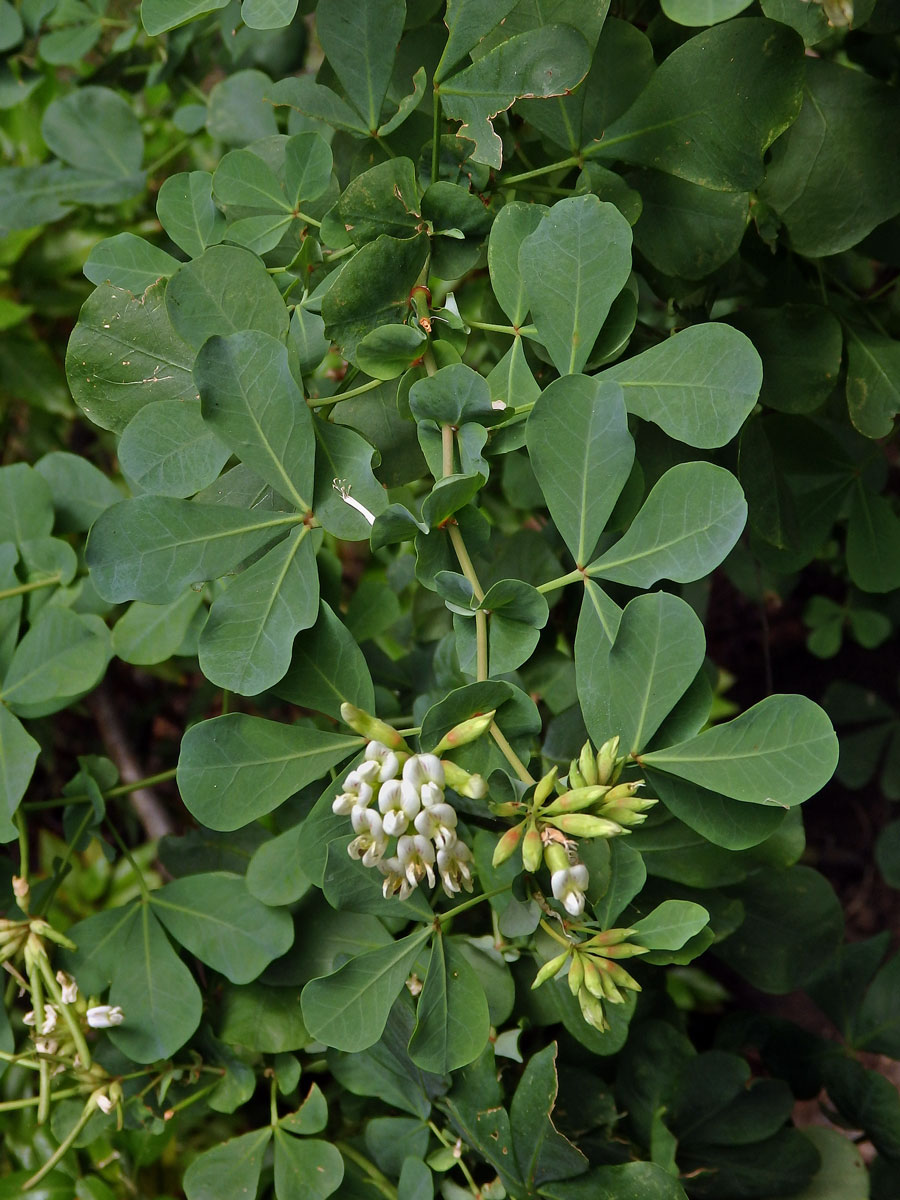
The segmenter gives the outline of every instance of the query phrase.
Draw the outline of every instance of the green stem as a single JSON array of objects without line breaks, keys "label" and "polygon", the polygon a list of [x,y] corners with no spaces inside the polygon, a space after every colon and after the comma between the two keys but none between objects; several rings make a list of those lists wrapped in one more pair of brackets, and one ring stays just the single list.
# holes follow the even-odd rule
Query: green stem
[{"label": "green stem", "polygon": [[490,732],[501,752],[516,772],[521,781],[531,785],[536,782],[524,764],[515,752],[507,739],[494,721],[490,727]]},{"label": "green stem", "polygon": [[61,574],[57,573],[42,579],[8,588],[0,591],[0,601],[29,593],[41,589],[61,583],[62,579]]},{"label": "green stem", "polygon": [[[100,792],[104,799],[110,799],[129,794],[134,791],[173,779],[176,775],[176,767],[136,781],[115,786]],[[92,797],[87,793],[81,793],[70,796],[58,797],[50,800],[29,802],[21,806],[29,811],[46,809],[59,806],[66,806],[90,801]]]},{"label": "green stem", "polygon": [[435,920],[440,926],[458,915],[476,906],[481,903],[509,890],[511,886],[511,881],[506,884],[497,887],[465,901],[444,913],[435,914]]},{"label": "green stem", "polygon": [[231,693],[228,689],[224,688],[222,690],[221,703],[221,710],[220,715],[227,715],[231,709]]},{"label": "green stem", "polygon": [[106,825],[123,854],[129,863],[134,873],[145,904],[150,902],[150,893],[143,876],[130,850],[112,823],[107,820]]},{"label": "green stem", "polygon": [[29,869],[29,855],[27,826],[24,815],[20,808],[15,815],[15,822],[18,832],[18,842],[20,858],[19,871],[19,877],[27,882]]},{"label": "green stem", "polygon": [[185,137],[178,142],[163,154],[148,167],[146,173],[148,177],[152,177],[155,172],[189,146],[190,142],[189,138]]},{"label": "green stem", "polygon": [[317,228],[321,228],[321,222],[311,217],[299,210],[297,210],[294,215],[306,224]]},{"label": "green stem", "polygon": [[37,1071],[40,1068],[38,1062],[30,1059],[20,1054],[11,1053],[0,1050],[0,1061],[8,1062],[24,1068]]},{"label": "green stem", "polygon": [[270,1123],[273,1128],[278,1124],[277,1099],[277,1080],[273,1077],[270,1083]]},{"label": "green stem", "polygon": [[500,179],[499,186],[504,187],[513,186],[554,172],[566,168],[570,168],[581,165],[581,158],[577,156],[570,157],[520,174]]},{"label": "green stem", "polygon": [[53,883],[43,897],[37,915],[42,916],[46,915],[65,876],[70,861],[81,838],[94,815],[93,807],[89,805],[73,837],[68,840],[65,855],[55,871]]},{"label": "green stem", "polygon": [[501,333],[513,336],[519,336],[519,328],[514,326],[497,324],[475,320],[470,318],[466,318],[466,324],[473,328],[484,331]]},{"label": "green stem", "polygon": [[584,572],[580,569],[576,569],[563,576],[558,577],[540,585],[535,589],[541,593],[547,593],[558,589],[570,583],[584,581]]},{"label": "green stem", "polygon": [[23,1191],[26,1192],[48,1174],[62,1158],[75,1141],[87,1123],[97,1106],[95,1098],[96,1093],[92,1093],[85,1105],[81,1116],[64,1140],[60,1144],[57,1149],[38,1171],[29,1178],[23,1185]]},{"label": "green stem", "polygon": [[49,993],[59,1014],[69,1027],[78,1055],[85,1070],[91,1067],[92,1058],[81,1027],[77,1019],[71,1011],[71,1006],[63,1002],[61,990],[53,973],[48,960],[42,959],[40,963],[40,970]]},{"label": "green stem", "polygon": [[439,91],[433,79],[432,83],[433,91],[433,138],[431,172],[431,183],[433,184],[438,181],[440,165],[440,126],[442,111]]},{"label": "green stem", "polygon": [[[479,603],[484,599],[484,592],[466,547],[462,533],[458,525],[452,522],[447,528],[451,542],[464,575],[472,587],[475,598]],[[487,613],[479,608],[475,614],[476,644],[476,681],[480,682],[488,679],[488,636]],[[454,432],[451,425],[445,423],[442,427],[442,470],[444,476],[452,474],[454,469]]]},{"label": "green stem", "polygon": [[166,1119],[170,1120],[172,1116],[199,1101],[216,1089],[220,1084],[221,1080],[217,1080],[178,1102],[171,1108],[166,1111]]},{"label": "green stem", "polygon": [[572,942],[556,931],[550,926],[548,922],[541,918],[540,923],[540,927],[557,942],[567,949],[571,949]]},{"label": "green stem", "polygon": [[342,1155],[356,1164],[367,1176],[379,1192],[389,1200],[398,1200],[398,1194],[397,1190],[387,1177],[368,1159],[354,1148],[344,1141],[338,1141],[333,1143]]},{"label": "green stem", "polygon": [[346,399],[358,396],[381,386],[384,381],[376,379],[358,387],[336,395],[328,397],[316,398],[307,398],[308,407],[319,408],[335,404]]},{"label": "green stem", "polygon": [[[37,1105],[40,1099],[39,1095],[25,1098],[0,1102],[0,1112],[20,1109]],[[93,1089],[93,1084],[83,1084],[78,1086],[63,1090],[52,1094],[53,1101],[75,1097]]]}]

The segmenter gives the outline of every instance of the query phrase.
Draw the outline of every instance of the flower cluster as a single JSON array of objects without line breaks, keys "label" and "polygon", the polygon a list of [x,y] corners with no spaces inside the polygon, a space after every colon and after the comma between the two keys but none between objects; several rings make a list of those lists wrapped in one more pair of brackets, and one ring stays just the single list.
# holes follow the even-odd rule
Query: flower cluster
[{"label": "flower cluster", "polygon": [[590,743],[586,743],[579,758],[571,763],[567,782],[557,782],[555,767],[536,785],[530,801],[515,801],[494,807],[498,815],[517,815],[526,810],[524,818],[506,832],[497,844],[493,860],[495,867],[512,855],[521,842],[523,865],[528,872],[537,872],[542,860],[550,873],[552,893],[572,918],[583,913],[589,878],[588,869],[578,856],[576,838],[608,838],[625,834],[646,819],[646,811],[658,802],[654,799],[637,797],[644,781],[618,782],[627,760],[618,756],[619,740],[617,736],[609,740],[595,753]]},{"label": "flower cluster", "polygon": [[567,977],[568,985],[572,994],[577,997],[584,1019],[600,1032],[610,1028],[603,1011],[603,1002],[616,1004],[623,1003],[625,999],[622,989],[641,991],[640,985],[617,960],[636,956],[647,952],[647,948],[627,941],[637,930],[620,928],[607,930],[579,943],[571,942],[562,953],[545,963],[538,973],[532,986],[534,989],[557,975],[571,956]]},{"label": "flower cluster", "polygon": [[[383,891],[386,898],[396,893],[405,900],[424,878],[434,887],[436,870],[446,894],[452,896],[463,888],[472,891],[472,862],[470,849],[456,837],[457,813],[445,797],[446,765],[433,753],[412,754],[402,749],[392,749],[379,740],[370,740],[362,763],[348,774],[332,806],[335,813],[349,816],[356,838],[348,845],[348,854],[368,867],[376,867],[384,876]],[[393,853],[389,853],[391,838],[397,838]]]}]

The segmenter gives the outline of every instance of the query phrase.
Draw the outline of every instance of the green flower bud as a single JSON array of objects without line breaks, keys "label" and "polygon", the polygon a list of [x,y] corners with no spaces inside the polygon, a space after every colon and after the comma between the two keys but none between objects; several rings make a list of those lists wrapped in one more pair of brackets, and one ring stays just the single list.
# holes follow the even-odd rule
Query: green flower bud
[{"label": "green flower bud", "polygon": [[565,813],[561,815],[549,818],[548,822],[569,836],[592,838],[601,837],[610,838],[627,832],[622,826],[612,821],[582,813]]},{"label": "green flower bud", "polygon": [[541,806],[553,791],[558,770],[555,765],[538,783],[535,788],[533,797],[535,806]]},{"label": "green flower bud", "polygon": [[648,952],[650,948],[630,943],[624,942],[616,945],[608,946],[603,952],[604,957],[611,959],[620,959],[634,957]]},{"label": "green flower bud", "polygon": [[582,1014],[586,1022],[600,1032],[603,1032],[609,1028],[604,1016],[601,1002],[583,987],[578,993],[578,999]]},{"label": "green flower bud", "polygon": [[642,990],[641,986],[637,982],[626,970],[617,963],[612,961],[606,961],[606,971],[613,982],[621,987],[625,987],[638,992]]},{"label": "green flower bud", "polygon": [[604,799],[609,790],[608,786],[596,785],[579,787],[566,792],[543,808],[542,815],[553,815],[572,812],[580,812],[592,806],[599,801]]},{"label": "green flower bud", "polygon": [[600,812],[601,816],[624,827],[631,828],[642,824],[647,818],[647,813],[638,812],[620,805],[602,806]]},{"label": "green flower bud", "polygon": [[375,740],[394,750],[410,750],[400,734],[390,726],[355,706],[344,701],[341,706],[341,716],[343,720],[349,727],[369,740]]},{"label": "green flower bud", "polygon": [[597,998],[603,1000],[605,992],[601,978],[601,974],[595,962],[588,958],[585,958],[584,965],[584,986],[590,994]]},{"label": "green flower bud", "polygon": [[568,854],[564,846],[557,842],[549,841],[543,847],[543,855],[545,863],[552,876],[554,872],[567,869],[570,865]]},{"label": "green flower bud", "polygon": [[637,791],[646,785],[644,780],[639,780],[626,783],[621,783],[611,788],[606,797],[606,803],[615,804],[622,803],[634,797]]},{"label": "green flower bud", "polygon": [[492,866],[496,868],[512,856],[518,847],[525,829],[525,821],[507,830],[499,840],[495,849],[492,859]]},{"label": "green flower bud", "polygon": [[618,761],[619,737],[615,736],[603,744],[597,752],[596,761],[597,781],[604,784],[614,783],[621,769],[620,765],[617,772]]},{"label": "green flower bud", "polygon": [[580,770],[577,760],[572,759],[570,763],[568,775],[568,781],[570,788],[578,789],[587,786],[587,782]]},{"label": "green flower bud", "polygon": [[526,871],[534,874],[540,867],[543,845],[540,833],[532,821],[528,821],[524,836],[522,850],[523,865]]},{"label": "green flower bud", "polygon": [[584,982],[584,960],[581,954],[577,950],[573,954],[568,974],[568,985],[572,995],[576,997]]},{"label": "green flower bud", "polygon": [[590,741],[586,741],[580,753],[579,760],[579,770],[584,779],[586,785],[592,785],[601,782],[598,771],[597,760],[594,754]]},{"label": "green flower bud", "polygon": [[569,955],[568,949],[544,964],[538,972],[532,985],[532,991],[548,980],[553,978],[564,964]]},{"label": "green flower bud", "polygon": [[496,709],[489,712],[472,717],[454,726],[430,752],[438,756],[446,752],[470,743],[474,741],[488,731],[496,713]]},{"label": "green flower bud", "polygon": [[488,792],[487,782],[479,775],[470,773],[449,760],[441,760],[446,784],[459,794],[474,799],[482,799],[486,797]]},{"label": "green flower bud", "polygon": [[591,938],[589,942],[585,943],[585,949],[591,950],[595,947],[616,945],[625,941],[637,931],[635,928],[613,928],[604,931]]}]

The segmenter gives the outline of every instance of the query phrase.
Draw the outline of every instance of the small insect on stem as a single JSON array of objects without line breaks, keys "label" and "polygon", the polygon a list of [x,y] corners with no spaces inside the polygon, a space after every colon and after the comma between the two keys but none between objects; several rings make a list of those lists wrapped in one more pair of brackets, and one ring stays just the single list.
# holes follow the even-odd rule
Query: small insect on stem
[{"label": "small insect on stem", "polygon": [[342,500],[360,513],[366,519],[370,526],[374,525],[375,517],[366,507],[350,495],[351,485],[344,480],[335,478],[332,482],[333,487],[340,495]]}]

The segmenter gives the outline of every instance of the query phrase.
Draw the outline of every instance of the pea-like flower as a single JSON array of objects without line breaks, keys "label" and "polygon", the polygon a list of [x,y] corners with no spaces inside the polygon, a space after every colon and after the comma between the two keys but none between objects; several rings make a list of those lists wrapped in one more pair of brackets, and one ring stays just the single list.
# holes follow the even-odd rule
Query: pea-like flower
[{"label": "pea-like flower", "polygon": [[403,866],[397,856],[390,856],[379,861],[376,865],[384,876],[382,888],[384,896],[386,900],[398,892],[400,901],[407,899],[414,889],[405,875]]},{"label": "pea-like flower", "polygon": [[124,1020],[124,1013],[121,1006],[100,1005],[88,1008],[86,1015],[88,1025],[93,1028],[109,1028],[121,1024]]},{"label": "pea-like flower", "polygon": [[64,1004],[70,1004],[75,1002],[77,998],[78,989],[76,981],[72,977],[62,970],[56,971],[56,979],[61,988],[61,999]]},{"label": "pea-like flower", "polygon": [[358,835],[348,846],[348,854],[355,859],[361,859],[364,866],[370,867],[374,865],[383,857],[388,845],[388,836],[384,831],[382,819],[378,812],[370,808],[354,808],[351,814],[351,821],[354,831]]},{"label": "pea-like flower", "polygon": [[348,774],[343,783],[343,792],[337,795],[332,804],[332,810],[337,815],[350,815],[355,808],[367,808],[374,798],[375,794],[373,785],[378,778],[380,767],[378,763],[373,761],[366,761]]},{"label": "pea-like flower", "polygon": [[450,846],[456,839],[457,813],[450,804],[443,802],[423,808],[415,818],[415,828],[418,833],[434,842],[438,850]]},{"label": "pea-like flower", "polygon": [[413,785],[403,780],[391,779],[381,785],[378,797],[378,806],[383,818],[384,831],[389,836],[398,836],[405,833],[411,820],[417,817],[421,807],[420,797]]},{"label": "pea-like flower", "polygon": [[415,887],[423,877],[427,877],[429,885],[433,886],[435,882],[433,867],[435,860],[435,847],[427,838],[418,834],[401,836],[398,840],[397,855],[405,875],[411,886]]},{"label": "pea-like flower", "polygon": [[379,766],[378,781],[382,783],[397,778],[400,773],[400,762],[397,754],[392,750],[379,741],[373,740],[368,743],[364,756],[366,761],[375,761]]},{"label": "pea-like flower", "polygon": [[404,779],[421,791],[423,785],[429,783],[437,785],[439,789],[443,790],[445,779],[444,770],[440,760],[435,755],[424,753],[411,756],[404,764],[402,774]]},{"label": "pea-like flower", "polygon": [[455,839],[437,851],[437,866],[445,893],[449,896],[459,892],[463,886],[470,893],[473,889],[471,863],[473,858],[467,844]]},{"label": "pea-like flower", "polygon": [[554,871],[551,876],[551,889],[554,897],[561,902],[568,913],[574,917],[580,916],[584,910],[585,902],[585,891],[589,882],[589,874],[586,866],[580,862],[570,866]]}]

